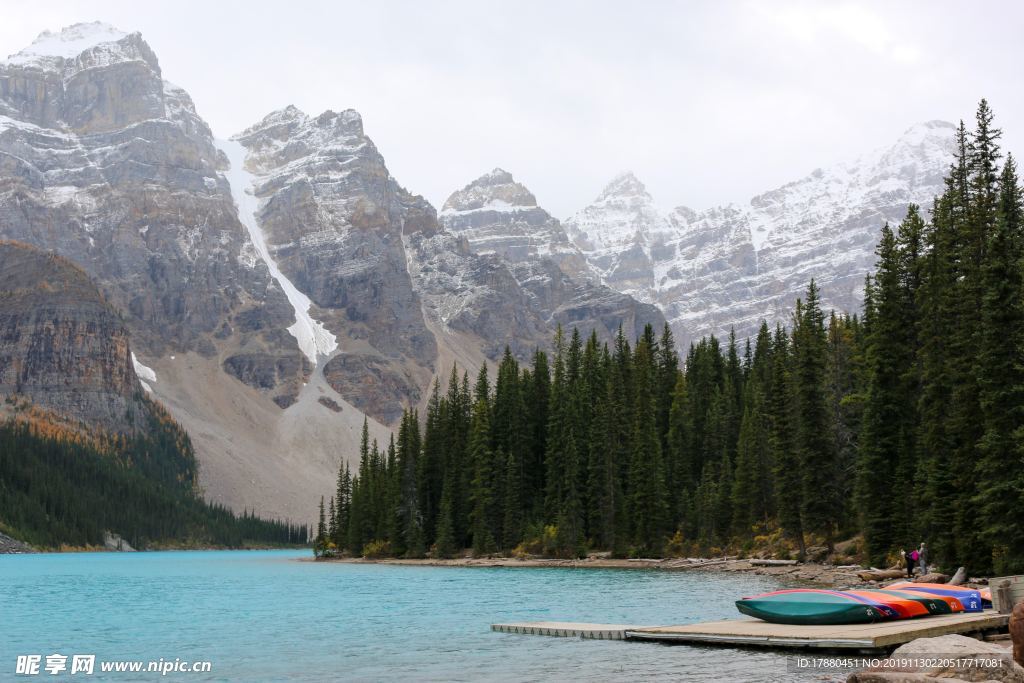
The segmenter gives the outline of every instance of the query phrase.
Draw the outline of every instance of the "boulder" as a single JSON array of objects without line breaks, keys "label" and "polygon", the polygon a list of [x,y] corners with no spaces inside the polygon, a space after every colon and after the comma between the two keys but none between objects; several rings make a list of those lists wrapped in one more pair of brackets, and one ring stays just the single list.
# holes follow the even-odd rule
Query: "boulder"
[{"label": "boulder", "polygon": [[1024,666],[1024,600],[1016,604],[1011,614],[1009,625],[1009,629],[1013,644],[1013,656],[1016,663],[1021,666]]},{"label": "boulder", "polygon": [[805,557],[805,561],[812,562],[822,562],[829,556],[829,551],[827,547],[823,546],[810,546],[806,548]]},{"label": "boulder", "polygon": [[[948,666],[925,668],[918,666],[898,666],[891,662],[852,674],[847,678],[847,683],[908,683],[933,680],[979,682],[1024,683],[1024,668],[1015,663],[1006,649],[997,645],[958,635],[947,635],[939,637],[918,639],[899,647],[892,654],[889,660],[960,660]],[[978,660],[998,660],[997,666],[985,666]]]}]

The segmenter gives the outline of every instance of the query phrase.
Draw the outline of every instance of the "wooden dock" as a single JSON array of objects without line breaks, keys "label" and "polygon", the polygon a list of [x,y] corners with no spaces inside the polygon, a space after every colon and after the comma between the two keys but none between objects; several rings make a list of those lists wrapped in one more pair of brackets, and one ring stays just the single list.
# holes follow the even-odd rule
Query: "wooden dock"
[{"label": "wooden dock", "polygon": [[915,639],[953,634],[979,636],[1004,630],[1008,627],[1008,616],[989,611],[982,613],[955,614],[872,624],[831,626],[804,626],[775,624],[746,618],[688,625],[652,627],[556,622],[525,622],[492,625],[492,630],[505,633],[619,640],[627,640],[790,649],[812,648],[870,653],[884,652]]},{"label": "wooden dock", "polygon": [[538,635],[558,637],[574,637],[588,639],[611,640],[625,640],[627,631],[643,630],[644,627],[632,625],[599,624],[560,622],[521,622],[519,623],[493,624],[490,629],[497,632],[527,635]]}]

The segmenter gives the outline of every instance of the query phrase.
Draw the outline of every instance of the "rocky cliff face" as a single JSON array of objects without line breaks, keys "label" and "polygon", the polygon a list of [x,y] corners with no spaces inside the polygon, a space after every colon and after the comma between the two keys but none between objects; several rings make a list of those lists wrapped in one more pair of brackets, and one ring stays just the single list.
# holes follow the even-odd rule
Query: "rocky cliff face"
[{"label": "rocky cliff face", "polygon": [[488,355],[494,357],[505,343],[511,343],[514,353],[523,357],[535,348],[548,346],[558,324],[567,330],[577,326],[584,335],[594,329],[601,340],[612,340],[621,324],[628,339],[636,338],[648,323],[660,330],[665,321],[657,308],[600,283],[580,251],[570,241],[561,224],[537,204],[532,193],[505,171],[496,168],[450,196],[440,216],[441,224],[452,237],[416,242],[413,260],[418,278],[432,294],[423,296],[440,320],[451,328],[475,332],[484,342]]},{"label": "rocky cliff face", "polygon": [[329,383],[357,407],[388,423],[398,418],[404,405],[418,403],[421,387],[429,383],[437,353],[436,340],[426,328],[420,304],[407,267],[403,235],[421,232],[429,236],[437,231],[436,213],[424,199],[410,195],[391,177],[379,152],[364,132],[360,115],[353,110],[310,117],[292,106],[273,113],[235,138],[247,151],[244,163],[254,176],[254,193],[259,202],[256,218],[272,256],[286,277],[313,302],[318,319],[338,338],[343,352],[327,361],[325,369]]},{"label": "rocky cliff face", "polygon": [[[101,24],[80,24],[53,34],[43,34],[33,45],[0,64],[0,235],[54,251],[81,266],[98,284],[109,303],[121,311],[139,357],[156,372],[150,386],[192,436],[201,464],[201,484],[213,500],[275,516],[309,520],[313,512],[308,495],[334,478],[340,451],[357,443],[363,416],[311,375],[315,363],[305,356],[288,327],[296,323],[296,311],[241,221],[228,177],[231,166],[185,92],[164,80],[156,56],[138,33],[125,33]],[[321,392],[351,410],[342,417],[316,402]],[[282,407],[294,405],[294,415],[284,416]],[[371,425],[382,439],[387,430]],[[300,415],[306,430],[295,428]],[[302,390],[315,394],[303,400]]]},{"label": "rocky cliff face", "polygon": [[795,299],[802,296],[810,279],[815,278],[822,289],[825,305],[853,313],[860,309],[865,274],[875,266],[874,250],[882,225],[901,221],[910,202],[929,209],[934,196],[942,192],[942,179],[953,157],[953,124],[935,121],[913,126],[895,144],[834,168],[817,170],[805,178],[760,195],[747,202],[697,212],[682,206],[664,215],[656,212],[638,183],[616,179],[594,203],[565,222],[572,237],[607,284],[657,304],[671,322],[678,339],[683,342],[709,334],[726,335],[732,327],[740,337],[755,335],[761,320],[786,324]]},{"label": "rocky cliff face", "polygon": [[107,304],[85,272],[64,258],[26,245],[12,242],[0,242],[0,397],[15,404],[24,401],[68,420],[115,432],[132,433],[144,425],[148,409],[140,397],[143,390],[134,367],[127,327],[117,312]]},{"label": "rocky cliff face", "polygon": [[112,303],[126,312],[141,349],[151,355],[190,350],[209,356],[217,353],[213,340],[227,321],[253,303],[271,303],[262,312],[272,317],[288,313],[265,271],[246,267],[251,249],[219,169],[223,165],[206,124],[197,116],[187,93],[163,80],[157,59],[138,33],[126,34],[99,23],[73,26],[58,34],[43,34],[31,47],[0,64],[0,219],[5,237],[43,246],[76,261],[100,281]]}]

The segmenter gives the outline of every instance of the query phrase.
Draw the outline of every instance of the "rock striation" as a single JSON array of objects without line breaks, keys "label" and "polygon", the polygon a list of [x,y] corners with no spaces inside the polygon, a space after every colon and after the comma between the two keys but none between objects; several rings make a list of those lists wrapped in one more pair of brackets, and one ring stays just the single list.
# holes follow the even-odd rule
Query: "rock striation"
[{"label": "rock striation", "polygon": [[449,196],[442,208],[440,216],[445,229],[465,238],[474,252],[484,255],[494,254],[513,264],[532,262],[540,258],[548,258],[556,262],[565,273],[571,276],[584,276],[588,274],[587,264],[581,253],[572,243],[558,221],[537,204],[535,196],[504,169],[495,168]]},{"label": "rock striation", "polygon": [[144,427],[149,410],[142,398],[143,388],[135,371],[127,327],[119,314],[104,299],[86,273],[65,258],[20,243],[0,242],[0,397],[15,405],[25,402],[70,421],[109,431],[130,434]]}]

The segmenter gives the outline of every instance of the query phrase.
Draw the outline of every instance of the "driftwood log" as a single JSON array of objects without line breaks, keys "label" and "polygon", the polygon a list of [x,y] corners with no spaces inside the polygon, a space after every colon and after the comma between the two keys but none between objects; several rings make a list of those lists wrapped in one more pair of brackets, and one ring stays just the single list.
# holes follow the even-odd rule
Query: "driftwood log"
[{"label": "driftwood log", "polygon": [[1014,608],[1009,621],[1009,629],[1013,644],[1013,657],[1017,664],[1024,666],[1024,601],[1020,601]]},{"label": "driftwood log", "polygon": [[883,570],[873,569],[866,571],[858,572],[857,575],[862,581],[881,581],[891,579],[903,578],[907,575],[903,570],[893,569]]},{"label": "driftwood log", "polygon": [[933,583],[944,584],[948,582],[950,577],[941,573],[933,572],[918,577],[913,581],[921,583]]},{"label": "driftwood log", "polygon": [[748,562],[753,566],[790,566],[798,564],[797,560],[760,559],[759,559],[752,559]]}]

